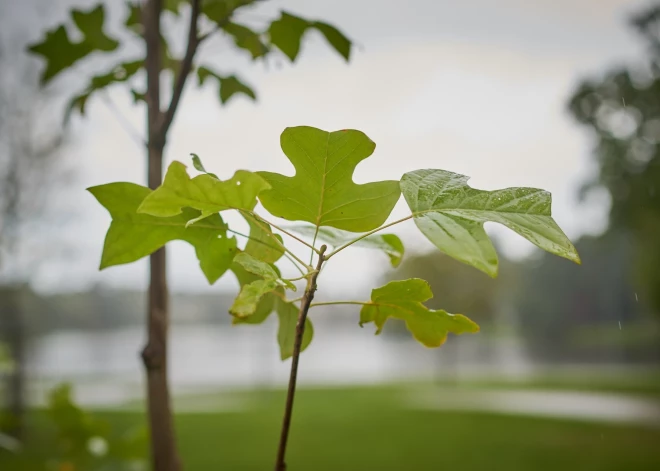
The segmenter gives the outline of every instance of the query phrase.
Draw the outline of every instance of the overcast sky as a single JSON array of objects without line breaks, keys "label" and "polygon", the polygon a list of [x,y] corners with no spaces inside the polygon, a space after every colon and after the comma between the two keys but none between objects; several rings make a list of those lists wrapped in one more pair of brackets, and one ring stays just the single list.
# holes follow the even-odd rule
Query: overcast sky
[{"label": "overcast sky", "polygon": [[[256,25],[282,8],[313,19],[324,19],[344,30],[359,46],[348,65],[328,50],[320,36],[309,35],[298,63],[293,66],[281,59],[281,67],[253,65],[224,40],[206,43],[200,61],[224,72],[236,72],[256,89],[260,100],[255,104],[241,97],[221,108],[216,97],[217,88],[211,84],[200,90],[191,79],[170,135],[167,159],[188,162],[191,151],[200,155],[208,169],[227,178],[238,168],[277,171],[292,175],[292,167],[279,148],[279,135],[286,126],[309,125],[328,130],[355,128],[364,131],[377,143],[376,153],[357,168],[356,182],[399,178],[404,172],[420,168],[441,168],[469,175],[471,185],[485,190],[509,186],[535,186],[552,191],[554,217],[572,239],[603,229],[608,202],[602,198],[577,206],[577,188],[591,173],[589,136],[570,119],[565,110],[565,102],[580,78],[601,74],[606,68],[641,57],[641,46],[625,23],[636,2],[620,0],[466,0],[461,2],[440,0],[392,1],[361,0],[315,1],[270,1],[244,16],[244,20]],[[65,233],[80,249],[76,259],[47,264],[35,281],[44,290],[82,289],[96,282],[139,289],[146,285],[146,262],[96,271],[109,216],[83,188],[116,180],[145,183],[144,154],[101,99],[89,103],[87,116],[72,119],[72,156],[80,162],[76,185],[69,188],[71,209],[79,215],[76,223],[67,225]],[[364,291],[387,264],[380,254],[355,250],[337,258],[323,274],[333,290]],[[169,245],[171,285],[175,291],[207,288],[191,247],[181,242]],[[144,108],[132,107],[129,94],[118,88],[111,95],[117,109],[136,130],[143,131]],[[531,244],[502,228],[488,227],[502,243],[505,254],[518,258],[531,252]],[[423,251],[432,248],[410,222],[395,229],[410,250]],[[123,15],[121,2],[111,10],[111,20],[118,23]],[[391,218],[405,216],[405,206],[401,200]],[[234,286],[234,280],[227,276],[217,286]],[[68,75],[74,84],[83,71]],[[167,29],[175,34],[184,32],[178,28]]]}]

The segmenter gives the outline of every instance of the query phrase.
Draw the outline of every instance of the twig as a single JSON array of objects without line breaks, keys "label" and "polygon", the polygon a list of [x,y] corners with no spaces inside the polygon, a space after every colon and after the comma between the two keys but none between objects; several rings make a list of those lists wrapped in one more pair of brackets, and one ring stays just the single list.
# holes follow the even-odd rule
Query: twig
[{"label": "twig", "polygon": [[363,305],[372,304],[368,302],[352,301],[333,301],[331,302],[322,302],[314,303],[310,305],[310,308],[313,307],[329,305]]},{"label": "twig", "polygon": [[316,269],[309,278],[307,286],[301,302],[299,314],[296,326],[296,333],[292,358],[291,370],[282,427],[280,440],[275,468],[275,471],[286,471],[285,455],[293,408],[297,377],[298,366],[307,315],[317,288],[316,282],[321,268],[325,260],[324,254],[327,248],[327,245],[322,245],[319,251],[319,255]]},{"label": "twig", "polygon": [[377,232],[410,219],[413,218],[413,214],[395,221],[368,232],[348,242],[340,247],[336,249],[327,256],[325,257],[326,261],[339,252],[343,250],[353,244]]},{"label": "twig", "polygon": [[188,76],[191,70],[194,57],[198,46],[200,42],[200,38],[198,35],[197,26],[200,9],[201,0],[191,0],[191,11],[186,52],[180,67],[179,73],[176,78],[174,89],[170,103],[164,114],[158,130],[162,136],[166,136],[175,114]]},{"label": "twig", "polygon": [[101,93],[101,97],[108,108],[116,119],[120,125],[124,130],[137,144],[146,148],[148,146],[147,142],[143,139],[135,129],[121,113],[114,104],[108,95],[105,90]]}]

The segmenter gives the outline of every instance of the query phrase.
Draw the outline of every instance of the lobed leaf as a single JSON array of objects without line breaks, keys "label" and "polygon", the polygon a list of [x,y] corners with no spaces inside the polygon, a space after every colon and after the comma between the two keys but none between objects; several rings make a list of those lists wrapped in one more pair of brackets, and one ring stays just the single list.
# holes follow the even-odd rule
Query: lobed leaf
[{"label": "lobed leaf", "polygon": [[182,162],[174,161],[169,167],[162,185],[146,197],[137,212],[160,217],[166,217],[178,215],[187,207],[201,211],[200,219],[221,211],[232,209],[252,210],[257,202],[257,195],[270,186],[258,175],[248,171],[238,170],[230,180],[222,181],[206,174],[199,175],[191,179],[186,171],[186,167]]},{"label": "lobed leaf", "polygon": [[109,52],[116,50],[119,45],[118,41],[110,37],[104,32],[105,11],[103,3],[88,11],[73,9],[71,15],[74,23],[84,38],[77,43],[70,40],[64,25],[60,25],[56,29],[47,31],[44,39],[40,42],[29,45],[28,50],[34,54],[42,56],[46,62],[46,67],[41,76],[40,80],[42,84],[46,84],[61,72],[69,68],[94,51]]},{"label": "lobed leaf", "polygon": [[187,227],[188,221],[199,216],[201,212],[187,208],[177,215],[164,218],[138,213],[137,209],[146,197],[153,193],[147,188],[136,184],[119,182],[92,187],[88,189],[109,212],[112,217],[112,221],[106,236],[101,261],[100,269],[133,262],[151,254],[172,240],[183,240],[194,246],[200,266],[210,284],[218,280],[230,267],[237,250],[236,238],[227,236],[227,227],[219,215],[214,215]]},{"label": "lobed leaf", "polygon": [[281,147],[296,169],[294,178],[270,172],[257,172],[272,187],[259,194],[259,198],[265,208],[275,216],[294,221],[306,221],[318,226],[328,226],[355,232],[365,232],[376,228],[384,223],[400,196],[399,182],[385,181],[357,185],[351,179],[357,164],[371,155],[376,146],[364,133],[354,130],[327,132],[311,127],[302,126],[285,129],[281,136]]},{"label": "lobed leaf", "polygon": [[497,276],[498,260],[496,252],[483,226],[488,221],[500,223],[519,234],[542,249],[580,264],[580,258],[574,246],[551,217],[551,196],[549,192],[533,188],[510,188],[493,191],[476,190],[467,185],[468,177],[447,171],[428,169],[406,173],[401,180],[401,190],[413,214],[415,224],[427,238],[443,252],[460,261],[473,266],[493,277]]},{"label": "lobed leaf", "polygon": [[[266,294],[275,290],[279,285],[276,279],[258,279],[241,287],[240,291],[229,311],[233,315],[239,317],[246,317],[254,314],[262,297]],[[242,254],[241,252],[237,257]]]},{"label": "lobed leaf", "polygon": [[[404,247],[402,242],[399,237],[394,234],[373,234],[358,241],[353,244],[354,247],[358,247],[381,250],[388,255],[390,262],[393,267],[397,267],[400,263],[404,254]],[[288,230],[313,239],[315,237],[331,246],[339,247],[355,239],[361,235],[330,227],[323,227],[317,228],[313,226],[304,225],[288,226]]]},{"label": "lobed leaf", "polygon": [[237,77],[235,75],[227,76],[222,76],[205,67],[201,67],[197,69],[198,83],[201,86],[210,76],[218,80],[218,91],[221,103],[226,104],[234,95],[241,94],[248,96],[253,100],[256,100],[256,94],[253,89],[244,83]]},{"label": "lobed leaf", "polygon": [[283,11],[280,18],[272,22],[268,31],[270,42],[283,52],[292,62],[296,59],[299,53],[303,36],[310,29],[317,29],[326,39],[331,46],[347,61],[349,60],[351,47],[351,41],[342,33],[336,28],[326,23],[315,21],[310,21]]},{"label": "lobed leaf", "polygon": [[247,51],[251,54],[252,59],[256,59],[265,55],[269,52],[269,50],[262,40],[260,35],[244,25],[232,22],[229,22],[221,29],[226,33],[232,37],[236,46]]},{"label": "lobed leaf", "polygon": [[255,258],[268,263],[273,263],[280,259],[284,253],[284,249],[282,245],[283,241],[281,235],[273,233],[269,224],[247,213],[242,213],[242,215],[249,224],[250,230],[249,238],[246,244],[244,251]]},{"label": "lobed leaf", "polygon": [[360,326],[373,321],[377,327],[376,335],[381,332],[386,321],[390,318],[403,320],[415,339],[427,347],[438,347],[442,345],[450,332],[454,334],[475,333],[479,331],[478,325],[465,316],[458,314],[450,314],[443,310],[431,310],[422,303],[433,297],[430,287],[426,281],[414,278],[401,281],[393,281],[382,287],[372,290],[371,301],[363,306],[360,313]]}]

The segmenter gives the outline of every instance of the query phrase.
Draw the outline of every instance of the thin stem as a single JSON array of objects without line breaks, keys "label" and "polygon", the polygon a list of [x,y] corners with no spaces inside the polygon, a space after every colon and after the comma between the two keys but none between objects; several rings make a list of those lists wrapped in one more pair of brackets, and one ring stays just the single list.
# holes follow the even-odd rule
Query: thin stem
[{"label": "thin stem", "polygon": [[316,282],[321,268],[325,260],[324,254],[327,248],[327,245],[321,245],[319,252],[319,256],[316,269],[309,278],[307,286],[301,302],[299,314],[296,326],[296,333],[292,358],[291,370],[283,420],[280,440],[275,468],[275,471],[286,471],[285,455],[293,408],[297,377],[298,366],[304,331],[306,318],[314,296],[317,287]]},{"label": "thin stem", "polygon": [[200,42],[197,25],[201,9],[201,0],[190,0],[191,10],[186,51],[176,78],[171,100],[167,109],[162,115],[162,120],[159,127],[159,131],[164,136],[166,135],[172,122],[185,86],[186,80],[192,69],[194,57]]},{"label": "thin stem", "polygon": [[305,275],[305,272],[299,265],[289,254],[285,252],[284,255],[298,270],[302,275]]},{"label": "thin stem", "polygon": [[242,212],[248,213],[256,219],[260,220],[287,235],[316,252],[317,254],[321,252],[317,249],[312,245],[300,238],[280,227],[269,221],[252,211],[246,210],[239,210]]},{"label": "thin stem", "polygon": [[328,305],[365,305],[370,304],[369,302],[351,301],[334,301],[330,302],[320,302],[311,304],[310,307],[314,307]]},{"label": "thin stem", "polygon": [[147,142],[143,139],[137,131],[130,123],[121,113],[114,104],[105,90],[104,89],[102,94],[101,92],[101,97],[108,108],[116,119],[117,121],[127,134],[139,145],[146,148],[148,146]]},{"label": "thin stem", "polygon": [[377,232],[410,219],[414,216],[412,214],[408,216],[395,221],[368,232],[348,242],[335,250],[325,257],[326,260],[328,260],[336,254],[353,244]]},{"label": "thin stem", "polygon": [[[316,228],[312,243],[312,247],[315,247],[320,226],[317,225]],[[310,260],[309,264],[312,265],[314,252],[312,251],[310,254]]]},{"label": "thin stem", "polygon": [[307,278],[309,275],[315,273],[313,272],[309,272],[311,273],[303,274],[303,275],[299,277],[286,279],[285,281],[289,281],[291,282],[301,280]]}]

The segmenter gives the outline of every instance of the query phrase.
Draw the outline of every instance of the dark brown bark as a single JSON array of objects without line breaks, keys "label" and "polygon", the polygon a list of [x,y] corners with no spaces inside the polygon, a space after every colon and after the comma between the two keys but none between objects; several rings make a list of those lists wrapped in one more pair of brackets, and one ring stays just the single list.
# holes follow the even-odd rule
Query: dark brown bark
[{"label": "dark brown bark", "polygon": [[296,326],[296,335],[294,341],[294,348],[292,356],[292,362],[289,382],[279,445],[275,468],[275,471],[286,471],[286,467],[285,456],[293,409],[297,379],[297,373],[302,344],[306,318],[317,288],[316,282],[325,259],[324,254],[327,248],[324,244],[319,251],[317,266],[314,272],[310,277],[304,294],[301,302],[299,314]]},{"label": "dark brown bark", "polygon": [[[149,425],[150,429],[153,471],[178,471],[182,468],[177,448],[168,379],[168,352],[169,298],[166,271],[166,249],[162,248],[150,256],[150,278],[147,321],[148,341],[142,353],[142,357],[147,376],[147,396]],[[200,10],[200,0],[191,0],[191,14],[187,50],[178,75],[176,79],[171,102],[165,112],[161,111],[160,86],[160,77],[162,69],[162,57],[160,19],[163,9],[162,0],[148,0],[143,7],[142,15],[147,53],[145,64],[147,75],[147,92],[146,97],[148,112],[148,184],[151,189],[155,189],[162,183],[163,171],[163,154],[169,129],[175,114],[200,41],[197,32],[197,22]]]},{"label": "dark brown bark", "polygon": [[[176,444],[168,381],[168,334],[169,316],[168,293],[166,273],[166,252],[164,247],[150,256],[150,280],[148,300],[147,326],[148,340],[142,352],[142,356],[147,378],[147,405],[152,465],[153,471],[180,471],[181,465]],[[161,184],[163,172],[163,151],[165,144],[164,136],[158,131],[161,119],[160,102],[160,75],[162,68],[162,58],[160,24],[160,18],[162,11],[162,0],[149,0],[144,4],[142,15],[147,53],[145,64],[147,73],[148,143],[148,186],[154,190]]]}]

